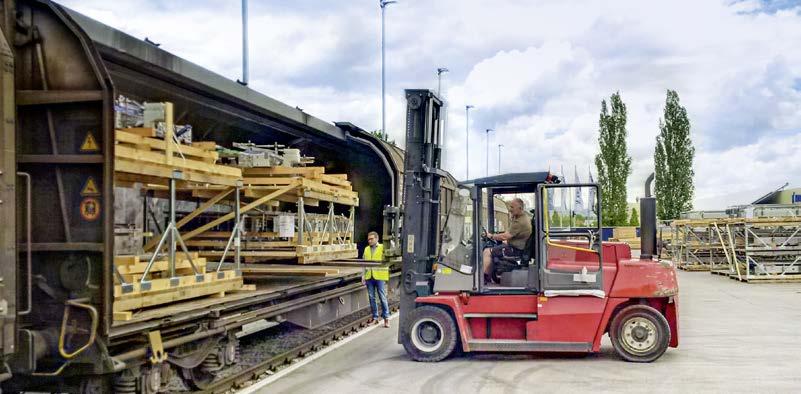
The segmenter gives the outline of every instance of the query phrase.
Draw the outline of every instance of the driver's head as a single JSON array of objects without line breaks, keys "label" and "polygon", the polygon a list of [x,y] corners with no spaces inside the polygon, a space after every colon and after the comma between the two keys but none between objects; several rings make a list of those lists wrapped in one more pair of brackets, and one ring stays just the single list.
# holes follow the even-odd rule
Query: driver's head
[{"label": "driver's head", "polygon": [[509,210],[511,215],[516,217],[522,215],[523,211],[524,211],[525,205],[522,199],[520,198],[513,198],[509,205]]},{"label": "driver's head", "polygon": [[370,246],[374,246],[378,244],[379,238],[378,233],[374,231],[372,231],[368,233],[367,241]]}]

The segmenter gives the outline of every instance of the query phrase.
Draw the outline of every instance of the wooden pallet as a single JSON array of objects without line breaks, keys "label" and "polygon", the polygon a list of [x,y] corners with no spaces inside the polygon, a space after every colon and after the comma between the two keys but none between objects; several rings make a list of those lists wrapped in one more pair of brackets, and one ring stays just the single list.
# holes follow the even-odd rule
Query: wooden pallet
[{"label": "wooden pallet", "polygon": [[144,137],[120,129],[115,131],[115,179],[121,182],[129,182],[138,180],[149,183],[163,183],[172,176],[174,170],[182,171],[182,182],[209,183],[219,185],[234,186],[242,177],[242,171],[238,168],[224,165],[214,164],[219,157],[216,151],[206,149],[204,145],[193,146],[178,144],[171,140],[166,140]]},{"label": "wooden pallet", "polygon": [[[331,261],[329,260],[358,258],[358,250],[356,244],[343,244],[337,245],[298,246],[293,249],[261,250],[242,250],[239,255],[248,263],[264,262],[274,260],[295,260],[299,264],[310,264]],[[212,259],[220,258],[224,252],[220,250],[200,250],[198,255]],[[226,255],[229,259],[233,257],[233,251],[229,251]]]},{"label": "wooden pallet", "polygon": [[255,277],[288,276],[307,276],[326,277],[335,276],[339,274],[341,270],[336,267],[314,266],[275,265],[251,264],[242,268],[242,274],[248,278]]},{"label": "wooden pallet", "polygon": [[216,272],[204,274],[202,282],[197,282],[195,275],[180,276],[178,285],[172,287],[170,277],[150,280],[151,289],[143,290],[139,282],[133,282],[133,292],[123,293],[121,285],[114,285],[114,299],[113,308],[115,320],[126,320],[132,318],[133,310],[201,297],[210,295],[219,297],[224,296],[225,292],[241,288],[244,280],[233,271],[221,271],[221,278]]},{"label": "wooden pallet", "polygon": [[730,274],[728,278],[742,282],[751,283],[801,283],[801,274],[786,275],[782,276],[777,275],[765,276],[753,276],[746,278],[744,274],[738,277],[736,273],[734,274]]},{"label": "wooden pallet", "polygon": [[[115,265],[117,272],[121,274],[126,283],[129,283],[141,280],[149,261],[149,258],[142,258],[139,256],[115,256]],[[163,256],[162,259],[154,261],[148,276],[151,278],[160,278],[169,274],[169,262]],[[176,255],[176,275],[193,275],[194,273],[190,262],[183,253],[178,252]],[[191,253],[190,256],[193,262],[200,273],[205,273],[206,265],[206,258],[199,257],[197,253]],[[120,284],[116,274],[115,276],[115,284]]]},{"label": "wooden pallet", "polygon": [[714,269],[710,270],[710,272],[711,274],[723,276],[727,276],[727,277],[732,274],[730,270],[726,269]]},{"label": "wooden pallet", "polygon": [[626,226],[624,227],[613,227],[613,237],[619,239],[630,239],[637,238],[637,227]]},{"label": "wooden pallet", "polygon": [[710,271],[710,267],[709,265],[697,264],[681,264],[677,266],[677,268],[685,271],[700,272],[706,271]]},{"label": "wooden pallet", "polygon": [[356,244],[344,244],[336,245],[303,246],[297,246],[298,264],[308,264],[329,261],[329,260],[353,258],[358,257],[358,250]]},{"label": "wooden pallet", "polygon": [[211,273],[206,273],[206,259],[194,253],[190,254],[195,266],[205,279],[198,283],[189,261],[183,253],[179,253],[176,257],[176,273],[179,279],[179,284],[173,287],[170,283],[168,260],[158,260],[154,262],[149,271],[147,279],[150,283],[150,289],[142,290],[141,285],[142,276],[150,260],[136,256],[116,256],[114,265],[127,284],[133,285],[133,292],[123,293],[122,286],[115,274],[114,299],[113,308],[115,320],[130,320],[133,315],[132,311],[136,309],[160,305],[210,295],[222,296],[227,291],[235,290],[242,287],[242,278],[236,276],[233,270],[222,271],[222,277],[215,272]]}]

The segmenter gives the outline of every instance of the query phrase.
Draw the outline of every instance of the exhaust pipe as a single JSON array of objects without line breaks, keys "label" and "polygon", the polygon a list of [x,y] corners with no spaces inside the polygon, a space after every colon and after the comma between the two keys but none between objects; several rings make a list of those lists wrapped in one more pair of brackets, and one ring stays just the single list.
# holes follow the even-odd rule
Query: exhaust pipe
[{"label": "exhaust pipe", "polygon": [[640,220],[641,250],[640,259],[652,259],[656,253],[656,199],[651,194],[651,184],[654,179],[655,174],[651,172],[645,183],[645,197],[640,199]]}]

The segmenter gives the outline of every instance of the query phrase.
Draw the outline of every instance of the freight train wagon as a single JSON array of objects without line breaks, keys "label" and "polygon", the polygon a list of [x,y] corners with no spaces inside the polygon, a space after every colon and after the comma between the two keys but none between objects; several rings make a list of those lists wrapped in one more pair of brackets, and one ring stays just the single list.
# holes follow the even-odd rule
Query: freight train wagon
[{"label": "freight train wagon", "polygon": [[[349,123],[330,124],[159,49],[156,45],[130,36],[50,1],[19,0],[3,2],[0,42],[2,53],[2,129],[0,133],[0,221],[4,224],[0,241],[0,348],[3,358],[1,377],[4,391],[31,390],[81,392],[158,392],[171,375],[177,372],[191,387],[202,388],[214,376],[207,371],[209,364],[231,362],[236,352],[236,333],[247,323],[279,316],[322,324],[365,307],[365,295],[356,270],[324,279],[297,279],[260,288],[246,293],[156,308],[128,321],[114,320],[114,234],[115,99],[121,95],[139,101],[173,102],[177,124],[191,124],[196,135],[228,148],[236,141],[291,144],[325,165],[326,172],[345,173],[359,195],[354,238],[362,241],[370,230],[382,230],[384,207],[398,205],[403,156],[394,148]],[[456,184],[451,177],[445,186],[452,196]]]}]

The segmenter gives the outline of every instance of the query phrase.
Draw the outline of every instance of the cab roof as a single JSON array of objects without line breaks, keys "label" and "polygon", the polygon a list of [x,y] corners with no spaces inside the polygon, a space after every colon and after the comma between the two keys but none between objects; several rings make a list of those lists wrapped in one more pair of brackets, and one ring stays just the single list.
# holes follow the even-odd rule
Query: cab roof
[{"label": "cab roof", "polygon": [[475,186],[483,188],[494,188],[499,187],[504,188],[509,187],[514,188],[519,187],[536,189],[537,185],[543,183],[561,183],[561,179],[557,176],[547,172],[537,172],[515,173],[502,174],[488,177],[478,178],[461,182],[460,184],[466,186]]}]

